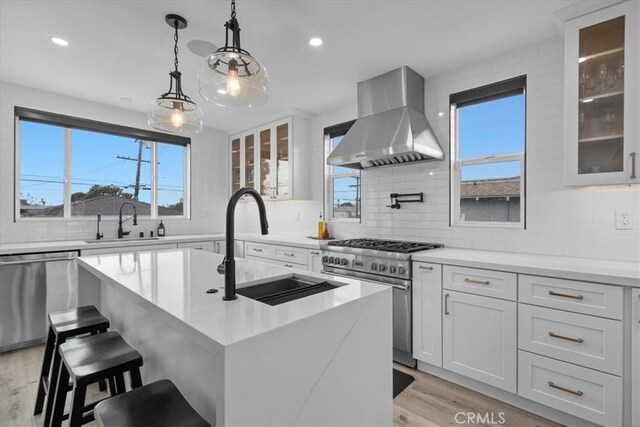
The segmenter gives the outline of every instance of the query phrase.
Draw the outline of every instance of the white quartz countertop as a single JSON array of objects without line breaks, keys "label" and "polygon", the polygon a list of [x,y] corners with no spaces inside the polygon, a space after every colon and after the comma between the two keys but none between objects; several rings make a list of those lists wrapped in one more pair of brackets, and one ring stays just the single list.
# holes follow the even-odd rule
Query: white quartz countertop
[{"label": "white quartz countertop", "polygon": [[261,235],[254,233],[237,233],[236,239],[240,240],[265,243],[298,247],[313,249],[319,249],[321,245],[328,242],[328,240],[319,240],[308,238],[307,236],[276,234]]},{"label": "white quartz countertop", "polygon": [[[185,248],[142,252],[90,256],[77,258],[79,265],[109,285],[122,289],[128,296],[157,313],[163,320],[186,327],[190,331],[204,336],[226,346],[258,334],[262,334],[295,321],[380,292],[390,292],[390,287],[354,279],[341,278],[277,266],[260,262],[236,259],[236,275],[238,288],[251,285],[269,278],[287,277],[293,274],[310,277],[317,277],[345,284],[338,288],[275,306],[269,305],[238,295],[238,299],[230,302],[222,300],[224,284],[224,276],[217,273],[216,268],[223,260],[223,255]],[[220,290],[212,294],[205,292],[212,288]]]},{"label": "white quartz countertop", "polygon": [[640,262],[629,262],[546,255],[452,248],[440,248],[412,254],[412,260],[417,261],[489,269],[518,273],[611,284],[640,287]]},{"label": "white quartz countertop", "polygon": [[197,234],[193,235],[171,235],[151,240],[132,237],[120,239],[106,239],[102,241],[80,240],[46,241],[23,242],[3,244],[0,245],[0,255],[11,254],[18,254],[42,252],[83,250],[101,248],[108,248],[152,245],[169,243],[207,241],[224,239],[224,234]]},{"label": "white quartz countertop", "polygon": [[[212,234],[172,235],[151,240],[147,240],[135,238],[113,239],[106,241],[77,240],[57,241],[41,241],[0,244],[0,255],[33,253],[42,252],[83,250],[101,248],[112,248],[132,246],[142,246],[169,243],[223,240],[226,236],[220,232]],[[327,242],[310,239],[305,236],[287,235],[262,235],[254,233],[236,233],[235,239],[239,240],[275,244],[292,246],[318,250],[321,243]]]}]

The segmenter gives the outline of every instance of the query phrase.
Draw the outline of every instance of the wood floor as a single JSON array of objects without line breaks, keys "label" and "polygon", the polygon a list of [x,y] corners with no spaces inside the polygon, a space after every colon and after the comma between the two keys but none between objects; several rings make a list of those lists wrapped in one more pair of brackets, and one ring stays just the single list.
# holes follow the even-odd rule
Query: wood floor
[{"label": "wood floor", "polygon": [[[503,413],[504,425],[524,427],[543,426],[557,426],[557,424],[541,418],[433,376],[398,365],[394,367],[415,377],[415,381],[394,399],[394,427],[417,426],[424,427],[454,425],[497,425],[501,420],[498,414]],[[0,427],[42,427],[43,415],[32,416],[44,349],[43,345],[0,354]],[[494,414],[493,423],[468,423],[462,415],[455,416],[460,412],[467,413]],[[96,400],[106,396],[95,385],[89,389],[88,400]],[[85,425],[91,427],[94,423]]]}]

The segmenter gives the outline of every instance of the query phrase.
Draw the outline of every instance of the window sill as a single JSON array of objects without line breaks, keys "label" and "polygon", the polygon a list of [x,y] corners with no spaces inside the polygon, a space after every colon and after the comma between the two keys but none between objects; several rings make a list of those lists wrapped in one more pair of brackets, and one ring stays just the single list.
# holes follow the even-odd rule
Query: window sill
[{"label": "window sill", "polygon": [[525,225],[519,222],[515,223],[495,222],[491,223],[479,222],[460,222],[456,223],[452,223],[451,227],[468,228],[476,228],[499,229],[522,230],[525,230]]},{"label": "window sill", "polygon": [[339,219],[328,219],[325,221],[329,224],[336,223],[361,223],[361,219],[351,218],[353,219],[346,218],[343,218]]}]

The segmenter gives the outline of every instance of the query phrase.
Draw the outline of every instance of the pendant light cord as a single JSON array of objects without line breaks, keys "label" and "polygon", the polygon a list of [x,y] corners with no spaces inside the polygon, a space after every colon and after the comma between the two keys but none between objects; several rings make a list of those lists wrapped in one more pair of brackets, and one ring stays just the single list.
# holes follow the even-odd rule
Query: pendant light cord
[{"label": "pendant light cord", "polygon": [[175,32],[174,37],[174,60],[175,72],[178,73],[178,25],[179,25],[177,20],[175,20],[174,23]]}]

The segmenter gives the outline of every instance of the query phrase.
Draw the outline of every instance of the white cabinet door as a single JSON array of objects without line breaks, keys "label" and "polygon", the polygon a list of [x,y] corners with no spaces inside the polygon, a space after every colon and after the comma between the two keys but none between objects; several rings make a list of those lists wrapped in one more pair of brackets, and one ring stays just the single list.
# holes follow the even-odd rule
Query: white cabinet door
[{"label": "white cabinet door", "polygon": [[190,242],[178,243],[177,246],[179,248],[189,248],[211,252],[214,252],[214,242],[212,241],[204,241],[200,242]]},{"label": "white cabinet door", "polygon": [[293,117],[287,117],[235,135],[230,137],[231,193],[242,187],[249,187],[256,188],[266,200],[285,200],[293,198]]},{"label": "white cabinet door", "polygon": [[320,273],[322,270],[322,258],[320,250],[308,250],[308,263],[307,261],[308,270]]},{"label": "white cabinet door", "polygon": [[422,263],[413,262],[413,356],[417,359],[437,366],[442,367],[442,312],[441,308],[442,294],[442,266],[438,264]]},{"label": "white cabinet door", "polygon": [[632,302],[633,306],[632,313],[632,338],[631,342],[632,346],[632,390],[631,401],[637,404],[632,405],[632,426],[640,426],[640,404],[638,404],[640,401],[640,289],[632,289]]},{"label": "white cabinet door", "polygon": [[[217,254],[226,255],[226,240],[217,240],[213,242],[213,252]],[[235,240],[235,244],[234,257],[237,258],[244,258],[245,253],[244,252],[244,241]]]},{"label": "white cabinet door", "polygon": [[639,160],[640,150],[640,119],[640,81],[639,77],[640,27],[638,20],[640,1],[625,1],[569,21],[565,24],[564,133],[564,172],[565,184],[571,186],[582,185],[627,184],[640,182]]},{"label": "white cabinet door", "polygon": [[443,298],[443,368],[502,389],[515,393],[517,381],[517,306],[515,302],[445,290]]}]

